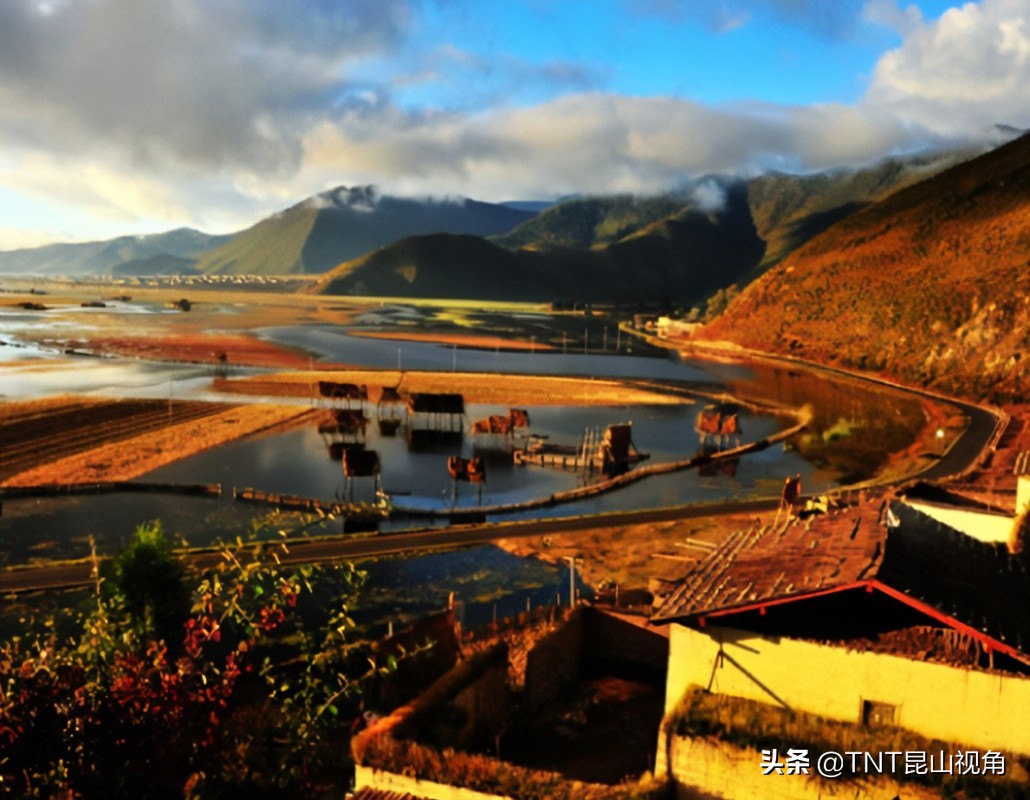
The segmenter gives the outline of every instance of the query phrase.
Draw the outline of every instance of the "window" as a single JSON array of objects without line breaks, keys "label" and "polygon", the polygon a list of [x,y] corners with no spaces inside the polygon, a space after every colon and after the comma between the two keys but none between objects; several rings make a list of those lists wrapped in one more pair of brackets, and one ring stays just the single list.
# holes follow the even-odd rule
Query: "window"
[{"label": "window", "polygon": [[896,713],[896,706],[890,704],[868,700],[862,700],[862,716],[861,721],[863,726],[871,728],[888,727],[892,727],[895,725]]}]

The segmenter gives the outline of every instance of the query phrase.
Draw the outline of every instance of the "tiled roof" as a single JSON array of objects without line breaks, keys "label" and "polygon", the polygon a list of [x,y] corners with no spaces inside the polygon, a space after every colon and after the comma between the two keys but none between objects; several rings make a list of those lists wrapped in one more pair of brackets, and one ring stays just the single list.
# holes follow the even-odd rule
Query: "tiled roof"
[{"label": "tiled roof", "polygon": [[734,533],[690,573],[653,618],[653,623],[743,612],[767,604],[788,602],[864,585],[890,595],[951,625],[994,643],[1000,643],[1024,656],[1030,656],[1030,580],[1024,560],[1009,555],[1006,546],[976,541],[900,503],[890,503],[891,529],[880,521],[887,516],[887,504],[883,500],[813,519]]},{"label": "tiled roof", "polygon": [[757,602],[811,594],[853,584],[869,576],[882,556],[886,532],[878,522],[878,507],[873,505],[863,509],[850,508],[820,517],[782,522],[776,526],[755,527],[733,533],[687,575],[684,584],[669,597],[653,620],[659,622],[712,611],[752,606]]}]

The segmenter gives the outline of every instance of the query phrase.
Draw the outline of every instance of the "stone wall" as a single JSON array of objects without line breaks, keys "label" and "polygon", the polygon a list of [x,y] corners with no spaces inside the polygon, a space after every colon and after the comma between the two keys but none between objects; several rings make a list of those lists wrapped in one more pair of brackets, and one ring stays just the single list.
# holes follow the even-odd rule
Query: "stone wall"
[{"label": "stone wall", "polygon": [[565,688],[576,680],[580,670],[580,659],[583,648],[584,623],[582,609],[577,609],[562,626],[536,644],[527,656],[525,684],[523,695],[523,706],[530,711],[540,708],[558,696]]}]

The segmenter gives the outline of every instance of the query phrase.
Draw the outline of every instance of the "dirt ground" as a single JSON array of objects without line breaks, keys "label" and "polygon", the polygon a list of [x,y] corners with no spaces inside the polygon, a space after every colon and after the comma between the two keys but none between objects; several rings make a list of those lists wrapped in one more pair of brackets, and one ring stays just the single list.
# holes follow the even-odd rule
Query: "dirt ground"
[{"label": "dirt ground", "polygon": [[572,555],[578,559],[577,568],[584,582],[596,589],[620,587],[620,605],[634,605],[640,598],[632,595],[647,587],[649,580],[675,580],[708,553],[703,546],[683,546],[687,539],[714,545],[731,532],[748,527],[757,518],[768,523],[773,515],[736,515],[723,516],[632,525],[599,527],[585,531],[503,540],[496,543],[513,554],[523,557],[535,557],[555,564],[568,563],[564,560]]}]

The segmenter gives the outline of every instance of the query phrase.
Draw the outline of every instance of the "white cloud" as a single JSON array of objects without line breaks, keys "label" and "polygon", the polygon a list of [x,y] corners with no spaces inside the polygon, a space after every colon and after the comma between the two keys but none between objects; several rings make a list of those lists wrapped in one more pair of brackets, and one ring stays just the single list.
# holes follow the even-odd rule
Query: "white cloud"
[{"label": "white cloud", "polygon": [[892,29],[904,37],[913,33],[923,21],[923,14],[917,6],[911,4],[902,9],[895,0],[867,0],[862,9],[861,16],[864,21]]},{"label": "white cloud", "polygon": [[[632,97],[588,90],[604,77],[573,62],[530,63],[501,55],[493,63],[442,42],[388,73],[396,83],[359,69],[401,50],[412,23],[406,0],[307,0],[286,4],[233,0],[88,0],[0,0],[0,191],[19,192],[63,208],[62,223],[78,212],[93,218],[99,236],[122,224],[126,233],[187,224],[216,232],[234,229],[320,190],[339,185],[379,184],[384,192],[429,196],[457,193],[486,200],[547,198],[569,193],[648,192],[679,186],[689,177],[716,172],[752,173],[763,168],[812,170],[867,163],[897,150],[980,135],[996,122],[1030,127],[1030,3],[1025,0],[989,0],[952,9],[936,20],[924,19],[916,7],[891,0],[853,0],[841,5],[810,0],[731,0],[712,6],[726,22],[756,15],[798,20],[840,36],[860,17],[904,34],[903,44],[878,60],[866,96],[857,103],[797,107],[755,102],[716,106],[676,97]],[[458,85],[465,78],[473,102],[445,111],[403,109],[395,98],[421,84]],[[562,87],[563,95],[530,105],[492,101],[515,86]],[[694,7],[654,0],[644,12],[677,16]],[[8,218],[0,248],[17,239]]]},{"label": "white cloud", "polygon": [[968,136],[997,123],[1030,126],[1030,17],[1030,4],[1023,0],[985,0],[979,5],[971,3],[947,11],[937,20],[919,25],[899,48],[884,55],[877,64],[865,103],[889,112],[904,123],[923,127],[941,136]]}]

